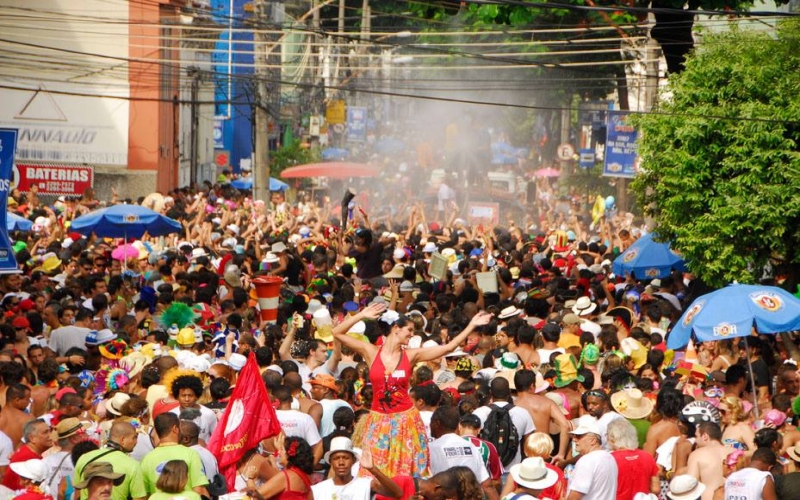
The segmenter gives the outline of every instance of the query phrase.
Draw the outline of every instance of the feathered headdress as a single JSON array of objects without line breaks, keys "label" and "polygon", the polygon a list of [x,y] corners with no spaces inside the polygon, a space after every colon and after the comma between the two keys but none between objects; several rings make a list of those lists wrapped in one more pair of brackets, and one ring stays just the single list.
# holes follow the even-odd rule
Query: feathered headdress
[{"label": "feathered headdress", "polygon": [[97,371],[96,378],[96,386],[94,392],[97,395],[101,395],[111,391],[119,390],[123,386],[129,382],[130,378],[125,370],[118,368],[112,368],[104,367]]},{"label": "feathered headdress", "polygon": [[185,327],[193,323],[197,317],[196,312],[188,305],[182,302],[174,302],[161,314],[160,318],[161,324],[166,326],[175,325],[180,329]]}]

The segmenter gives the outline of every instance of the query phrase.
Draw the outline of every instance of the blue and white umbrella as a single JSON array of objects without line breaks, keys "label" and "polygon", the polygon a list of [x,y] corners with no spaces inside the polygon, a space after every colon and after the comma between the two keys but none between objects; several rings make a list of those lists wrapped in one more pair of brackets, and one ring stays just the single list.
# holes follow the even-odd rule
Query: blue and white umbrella
[{"label": "blue and white umbrella", "polygon": [[[242,178],[237,179],[231,182],[231,186],[237,189],[244,190],[253,190],[253,178],[251,175],[250,177]],[[277,179],[270,177],[269,191],[284,191],[289,188],[289,185]]]},{"label": "blue and white umbrella", "polygon": [[140,205],[131,205],[121,204],[88,213],[74,220],[70,227],[70,231],[74,231],[84,235],[89,235],[93,233],[100,237],[123,238],[139,238],[147,232],[150,236],[160,236],[182,231],[183,227],[179,222]]},{"label": "blue and white umbrella", "polygon": [[30,231],[33,225],[33,222],[16,214],[11,212],[7,212],[7,231]]},{"label": "blue and white umbrella", "polygon": [[672,270],[686,271],[685,263],[682,257],[670,249],[669,244],[654,241],[651,233],[640,238],[614,260],[612,268],[615,274],[622,276],[630,272],[638,279],[649,279],[662,278],[668,276]]},{"label": "blue and white umbrella", "polygon": [[749,336],[754,326],[758,333],[770,334],[800,330],[800,299],[780,288],[768,286],[734,284],[699,297],[688,307],[670,332],[666,346],[671,349],[678,349],[688,344],[692,332],[702,342]]}]

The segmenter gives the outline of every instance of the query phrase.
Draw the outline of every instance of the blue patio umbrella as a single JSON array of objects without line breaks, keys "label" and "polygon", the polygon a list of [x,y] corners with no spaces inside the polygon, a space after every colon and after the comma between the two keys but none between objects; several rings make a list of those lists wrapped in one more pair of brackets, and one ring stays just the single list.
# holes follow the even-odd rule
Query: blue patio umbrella
[{"label": "blue patio umbrella", "polygon": [[647,279],[662,278],[668,276],[672,270],[685,271],[686,267],[683,258],[671,250],[668,243],[661,243],[654,241],[652,234],[647,234],[639,239],[613,261],[613,270],[615,274],[622,275],[632,272],[637,279]]},{"label": "blue patio umbrella", "polygon": [[33,222],[14,213],[8,211],[7,216],[7,231],[28,231],[32,228]]},{"label": "blue patio umbrella", "polygon": [[146,232],[152,236],[160,236],[182,231],[183,227],[179,222],[140,205],[128,205],[122,204],[91,212],[74,220],[70,227],[70,231],[74,231],[84,235],[89,235],[93,233],[101,237],[124,238],[134,237],[139,238]]},{"label": "blue patio umbrella", "polygon": [[789,292],[777,287],[753,285],[734,284],[699,297],[686,310],[669,334],[667,345],[669,349],[677,349],[687,345],[692,333],[702,342],[749,336],[754,325],[759,333],[770,334],[800,330],[800,300]]},{"label": "blue patio umbrella", "polygon": [[[667,344],[668,349],[679,349],[687,345],[693,332],[699,342],[715,341],[734,338],[742,338],[747,352],[748,363],[750,363],[749,347],[747,341],[754,327],[757,332],[763,334],[773,334],[800,330],[800,300],[789,292],[777,287],[753,285],[733,284],[719,290],[700,296],[685,311],[668,335]],[[755,383],[752,366],[749,368],[751,385],[755,388]],[[756,402],[756,418],[758,418],[758,406]]]},{"label": "blue patio umbrella", "polygon": [[321,150],[321,159],[324,161],[328,161],[343,160],[349,158],[349,151],[343,148],[339,148],[332,147]]},{"label": "blue patio umbrella", "polygon": [[[251,175],[250,177],[242,178],[237,179],[231,182],[231,186],[237,189],[244,190],[252,190],[253,186],[253,178]],[[289,188],[289,185],[277,179],[270,177],[269,191],[283,191]]]}]

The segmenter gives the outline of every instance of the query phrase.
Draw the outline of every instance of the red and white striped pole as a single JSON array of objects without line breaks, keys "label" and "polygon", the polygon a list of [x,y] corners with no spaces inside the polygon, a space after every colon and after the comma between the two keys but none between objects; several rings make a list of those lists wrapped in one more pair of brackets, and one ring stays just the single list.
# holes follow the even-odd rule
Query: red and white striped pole
[{"label": "red and white striped pole", "polygon": [[266,277],[260,277],[253,280],[255,286],[260,312],[261,319],[266,322],[272,324],[276,323],[279,303],[280,288],[283,284],[283,278],[268,276]]}]

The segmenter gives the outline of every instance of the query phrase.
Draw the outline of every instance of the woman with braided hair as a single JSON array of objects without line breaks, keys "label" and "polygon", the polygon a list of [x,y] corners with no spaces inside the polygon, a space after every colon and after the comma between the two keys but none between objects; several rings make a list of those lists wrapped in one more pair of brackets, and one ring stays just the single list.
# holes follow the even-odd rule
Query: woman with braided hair
[{"label": "woman with braided hair", "polygon": [[311,448],[303,438],[295,437],[284,437],[282,433],[277,441],[278,454],[278,460],[283,469],[278,471],[273,457],[267,458],[275,470],[273,476],[258,488],[251,477],[256,471],[244,470],[247,477],[248,494],[257,499],[292,500],[313,500],[309,475],[313,473],[313,454]]}]

